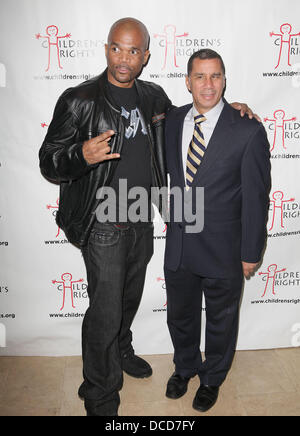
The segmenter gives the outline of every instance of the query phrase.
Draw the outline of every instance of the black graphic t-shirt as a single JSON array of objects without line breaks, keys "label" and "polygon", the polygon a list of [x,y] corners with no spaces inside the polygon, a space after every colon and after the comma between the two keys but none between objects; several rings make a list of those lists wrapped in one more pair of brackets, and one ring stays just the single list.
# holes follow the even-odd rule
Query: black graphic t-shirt
[{"label": "black graphic t-shirt", "polygon": [[[122,211],[122,215],[127,214],[129,207],[138,200],[138,204],[142,204],[141,197],[137,196],[133,199],[128,199],[128,193],[131,188],[143,188],[147,193],[147,203],[143,207],[147,208],[148,214],[148,218],[151,211],[149,205],[151,182],[151,156],[146,128],[138,107],[138,95],[135,85],[131,88],[123,88],[115,86],[109,83],[109,90],[113,101],[117,106],[121,108],[125,131],[121,156],[110,185],[116,193],[117,205],[116,223],[120,221],[118,212]],[[119,179],[127,180],[127,198],[124,198],[124,189],[119,197]]]}]

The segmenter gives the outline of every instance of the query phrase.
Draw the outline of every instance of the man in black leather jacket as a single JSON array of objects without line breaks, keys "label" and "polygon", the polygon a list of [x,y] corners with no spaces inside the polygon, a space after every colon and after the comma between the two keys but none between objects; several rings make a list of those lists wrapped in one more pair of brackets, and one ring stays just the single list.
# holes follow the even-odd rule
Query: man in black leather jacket
[{"label": "man in black leather jacket", "polygon": [[138,378],[149,377],[153,371],[148,363],[134,354],[130,328],[141,299],[147,266],[153,253],[153,225],[150,218],[146,223],[119,222],[117,218],[107,223],[97,221],[97,212],[101,201],[98,194],[101,187],[108,186],[118,190],[118,181],[126,179],[129,187],[140,186],[149,191],[150,186],[160,188],[167,185],[164,151],[164,127],[165,117],[172,105],[162,88],[155,84],[136,79],[149,58],[149,34],[144,25],[135,19],[122,19],[115,23],[110,30],[106,47],[107,68],[101,75],[64,92],[58,100],[51,123],[40,151],[40,166],[42,174],[48,179],[60,183],[60,198],[57,223],[64,231],[70,242],[82,249],[88,277],[88,291],[90,303],[83,322],[82,337],[84,381],[79,390],[79,395],[84,398],[88,416],[102,416],[117,415],[120,400],[118,391],[122,388],[123,370],[130,375]]},{"label": "man in black leather jacket", "polygon": [[[147,265],[153,253],[153,225],[151,221],[146,223],[115,222],[99,223],[96,216],[100,200],[97,195],[98,189],[104,186],[114,186],[123,175],[127,173],[132,185],[143,186],[147,189],[151,186],[162,187],[167,185],[164,158],[164,119],[171,106],[171,102],[161,87],[152,83],[141,81],[137,77],[148,60],[149,35],[144,25],[135,19],[122,19],[113,25],[109,34],[106,49],[108,68],[99,76],[64,92],[58,100],[50,126],[40,151],[40,169],[45,177],[60,184],[60,198],[57,222],[71,242],[82,249],[87,270],[90,305],[84,319],[82,336],[84,381],[79,390],[79,395],[84,398],[88,415],[116,415],[120,401],[118,391],[122,388],[123,370],[135,377],[149,377],[153,371],[148,363],[134,354],[130,328],[141,299]],[[130,107],[126,107],[128,98],[132,103]]]},{"label": "man in black leather jacket", "polygon": [[[118,162],[118,158],[122,151],[124,131],[121,109],[114,104],[109,94],[108,81],[108,69],[100,75],[74,88],[67,89],[58,100],[50,126],[40,151],[40,166],[42,174],[47,178],[60,183],[60,199],[57,223],[64,231],[69,241],[81,248],[86,245],[91,229],[96,218],[96,210],[101,200],[96,200],[96,194],[99,187],[109,185]],[[139,80],[134,80],[139,99],[139,109],[147,126],[147,137],[151,153],[153,185],[159,187],[166,186],[166,179],[164,157],[164,122],[165,116],[171,106],[171,102],[161,87],[153,83]],[[92,149],[93,145],[99,154],[92,160],[88,161],[88,154],[84,155],[84,150]]]}]

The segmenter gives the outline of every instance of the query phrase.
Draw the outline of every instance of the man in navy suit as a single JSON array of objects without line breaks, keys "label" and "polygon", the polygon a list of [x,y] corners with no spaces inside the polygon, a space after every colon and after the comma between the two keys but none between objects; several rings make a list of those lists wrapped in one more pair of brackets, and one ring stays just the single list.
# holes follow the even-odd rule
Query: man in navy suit
[{"label": "man in navy suit", "polygon": [[[224,63],[219,54],[211,50],[205,49],[193,54],[189,61],[186,85],[193,98],[193,104],[174,109],[168,117],[166,124],[166,156],[171,188],[179,187],[190,195],[183,203],[184,207],[190,200],[195,215],[195,190],[199,187],[204,187],[204,229],[197,233],[187,231],[187,221],[176,222],[174,215],[175,206],[173,196],[170,202],[171,219],[167,234],[165,258],[165,273],[168,301],[168,325],[174,348],[175,371],[168,382],[166,395],[170,398],[179,398],[186,392],[190,378],[198,374],[201,383],[192,404],[196,410],[206,412],[217,402],[219,388],[225,379],[233,360],[237,341],[239,309],[244,277],[248,278],[253,275],[261,259],[265,243],[270,184],[270,160],[269,145],[264,127],[256,119],[242,118],[239,113],[229,105],[223,97],[226,81]],[[202,300],[203,293],[205,298],[206,314],[205,357],[203,362],[200,349]],[[195,122],[200,120],[200,131],[195,131]],[[191,148],[192,138],[198,152]]]}]

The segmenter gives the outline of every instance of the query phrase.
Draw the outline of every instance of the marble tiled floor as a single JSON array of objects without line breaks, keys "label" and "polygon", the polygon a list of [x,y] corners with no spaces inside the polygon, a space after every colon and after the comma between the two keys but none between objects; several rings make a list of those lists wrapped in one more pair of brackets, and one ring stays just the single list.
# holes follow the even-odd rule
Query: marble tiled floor
[{"label": "marble tiled floor", "polygon": [[[237,352],[233,366],[227,379],[221,389],[219,399],[215,407],[205,414],[198,413],[192,407],[192,401],[199,384],[197,376],[191,380],[187,394],[179,400],[170,400],[165,397],[166,382],[173,371],[172,355],[160,355],[144,356],[153,367],[153,376],[148,379],[138,380],[125,375],[121,398],[120,416],[300,416],[300,348],[283,349]],[[85,416],[84,404],[77,396],[77,389],[82,380],[81,357],[0,357],[0,416]]]}]

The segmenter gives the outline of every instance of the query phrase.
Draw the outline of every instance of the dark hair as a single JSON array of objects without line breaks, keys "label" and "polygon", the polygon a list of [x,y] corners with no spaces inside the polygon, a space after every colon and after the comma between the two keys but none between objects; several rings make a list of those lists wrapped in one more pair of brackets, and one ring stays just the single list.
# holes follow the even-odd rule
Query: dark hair
[{"label": "dark hair", "polygon": [[189,77],[193,67],[193,62],[195,58],[203,60],[210,59],[219,59],[221,63],[221,67],[224,75],[225,77],[225,66],[222,58],[218,53],[213,50],[209,49],[201,49],[193,54],[190,58],[188,62],[187,71]]}]

